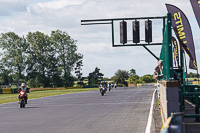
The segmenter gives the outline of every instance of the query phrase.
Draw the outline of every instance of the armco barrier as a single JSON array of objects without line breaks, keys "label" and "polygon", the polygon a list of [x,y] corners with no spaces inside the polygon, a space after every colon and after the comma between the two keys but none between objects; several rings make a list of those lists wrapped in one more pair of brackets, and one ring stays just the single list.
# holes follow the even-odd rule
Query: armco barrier
[{"label": "armco barrier", "polygon": [[144,84],[139,83],[135,85],[136,84],[129,83],[128,86],[129,87],[142,86],[157,86],[157,83],[142,83]]},{"label": "armco barrier", "polygon": [[167,119],[163,125],[160,133],[185,133],[185,126],[183,120],[184,122],[184,114],[182,112],[179,112],[175,113],[171,113],[171,116]]},{"label": "armco barrier", "polygon": [[193,81],[192,84],[195,85],[200,85],[200,82],[197,81]]},{"label": "armco barrier", "polygon": [[137,85],[130,83],[129,82],[128,87],[135,87]]},{"label": "armco barrier", "polygon": [[0,88],[0,94],[13,94],[18,93],[18,89],[16,88]]},{"label": "armco barrier", "polygon": [[67,87],[67,89],[77,89],[84,88],[82,86],[79,86],[75,87]]},{"label": "armco barrier", "polygon": [[137,84],[137,86],[142,86],[142,84]]},{"label": "armco barrier", "polygon": [[38,91],[51,90],[62,90],[67,88],[64,87],[61,87],[57,88],[30,88],[30,91]]},{"label": "armco barrier", "polygon": [[84,86],[81,88],[98,88],[100,86]]},{"label": "armco barrier", "polygon": [[12,93],[11,88],[2,88],[2,94],[11,94]]}]

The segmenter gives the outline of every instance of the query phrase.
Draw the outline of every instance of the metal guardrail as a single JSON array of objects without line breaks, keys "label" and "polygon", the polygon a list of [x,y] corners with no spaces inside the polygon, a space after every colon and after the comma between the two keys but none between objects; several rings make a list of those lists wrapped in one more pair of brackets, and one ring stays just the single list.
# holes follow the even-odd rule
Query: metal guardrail
[{"label": "metal guardrail", "polygon": [[161,132],[159,133],[185,133],[184,122],[184,113],[180,112],[176,113],[171,113],[171,116],[167,119],[163,125],[162,129],[161,127]]},{"label": "metal guardrail", "polygon": [[0,94],[11,94],[18,93],[18,88],[0,88]]},{"label": "metal guardrail", "polygon": [[[162,127],[161,129],[161,133],[163,133],[169,128],[169,126],[173,117],[174,116],[170,116],[166,121]],[[164,131],[164,132],[163,132],[163,131]]]},{"label": "metal guardrail", "polygon": [[198,85],[184,85],[180,87],[179,99],[180,105],[180,111],[182,112],[185,106],[185,99],[194,104],[195,104],[195,114],[186,114],[184,115],[186,119],[187,118],[195,117],[196,121],[198,121],[199,123],[200,119],[200,113],[199,109],[200,105],[200,86]]}]

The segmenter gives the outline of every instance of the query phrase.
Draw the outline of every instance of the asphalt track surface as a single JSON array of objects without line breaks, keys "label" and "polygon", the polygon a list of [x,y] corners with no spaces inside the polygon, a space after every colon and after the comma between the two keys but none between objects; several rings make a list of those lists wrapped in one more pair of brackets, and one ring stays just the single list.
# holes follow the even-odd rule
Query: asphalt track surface
[{"label": "asphalt track surface", "polygon": [[30,100],[29,99],[28,104],[25,109],[20,109],[18,103],[0,104],[0,133],[144,133],[147,124],[150,107],[153,91],[156,88],[152,86],[153,87],[127,88],[118,88],[106,93],[104,97],[100,95],[99,91],[94,91],[62,95],[36,99]]}]

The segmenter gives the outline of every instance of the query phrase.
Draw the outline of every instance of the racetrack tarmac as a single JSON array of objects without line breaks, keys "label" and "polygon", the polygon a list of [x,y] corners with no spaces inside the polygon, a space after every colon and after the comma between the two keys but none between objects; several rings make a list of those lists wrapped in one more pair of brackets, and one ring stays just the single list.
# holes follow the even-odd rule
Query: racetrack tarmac
[{"label": "racetrack tarmac", "polygon": [[111,92],[107,92],[104,97],[100,95],[99,91],[94,91],[77,93],[61,95],[29,100],[27,105],[25,109],[20,109],[17,102],[5,104],[0,104],[0,133],[144,133],[146,128],[152,97],[153,91],[156,88],[153,86],[149,87],[144,87],[136,88],[119,88],[111,90]]}]

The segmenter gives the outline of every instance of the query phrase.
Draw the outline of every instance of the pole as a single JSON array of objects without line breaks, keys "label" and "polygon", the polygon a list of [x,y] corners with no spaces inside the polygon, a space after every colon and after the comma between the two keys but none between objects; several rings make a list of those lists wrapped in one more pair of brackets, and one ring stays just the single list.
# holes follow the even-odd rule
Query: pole
[{"label": "pole", "polygon": [[114,47],[114,24],[112,19],[111,23],[112,33],[112,47]]},{"label": "pole", "polygon": [[154,54],[145,46],[143,46],[146,50],[158,60],[160,59]]},{"label": "pole", "polygon": [[197,74],[198,84],[199,86],[199,78],[198,67],[197,69]]},{"label": "pole", "polygon": [[186,60],[185,51],[184,53],[185,65],[185,75],[187,79],[187,85],[188,83],[187,70],[187,64]]}]

